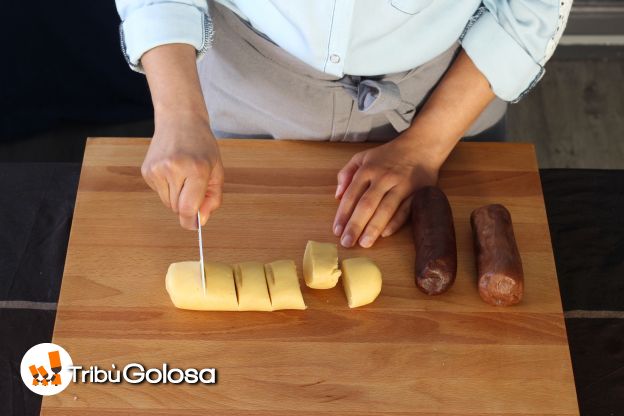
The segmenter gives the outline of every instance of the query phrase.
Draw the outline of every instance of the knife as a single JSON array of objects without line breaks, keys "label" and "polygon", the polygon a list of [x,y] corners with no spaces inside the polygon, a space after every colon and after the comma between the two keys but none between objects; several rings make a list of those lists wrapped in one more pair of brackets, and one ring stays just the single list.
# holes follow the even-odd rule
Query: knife
[{"label": "knife", "polygon": [[202,230],[200,218],[200,213],[199,210],[197,214],[198,230],[199,251],[200,257],[200,276],[204,297],[206,294],[206,279],[204,266],[203,243],[202,234]]}]

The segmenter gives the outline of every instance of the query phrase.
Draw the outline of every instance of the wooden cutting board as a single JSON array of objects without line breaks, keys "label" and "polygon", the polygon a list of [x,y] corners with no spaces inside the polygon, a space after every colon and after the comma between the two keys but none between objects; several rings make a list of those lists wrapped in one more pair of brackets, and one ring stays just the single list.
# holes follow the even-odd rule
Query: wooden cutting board
[{"label": "wooden cutting board", "polygon": [[[451,201],[457,234],[459,265],[457,281],[448,294],[430,298],[417,290],[414,283],[414,253],[410,228],[377,242],[373,249],[339,249],[340,257],[369,256],[380,266],[384,277],[382,293],[374,304],[350,311],[341,286],[328,290],[302,289],[308,309],[304,311],[208,313],[174,309],[165,290],[164,278],[169,263],[198,258],[196,232],[183,230],[141,178],[140,168],[149,140],[100,138],[87,141],[53,339],[68,350],[75,364],[109,369],[136,362],[148,367],[217,368],[218,384],[71,384],[63,393],[43,399],[43,415],[119,414],[132,415],[174,414],[255,415],[529,415],[578,415],[578,410],[563,315],[541,187],[533,146],[527,144],[461,143],[441,170],[440,184]],[[255,140],[221,140],[221,151],[227,175],[223,205],[203,230],[206,259],[230,262],[257,260],[295,259],[300,270],[306,240],[336,241],[330,230],[337,203],[333,197],[337,172],[354,153],[371,145]],[[488,203],[503,203],[511,211],[526,275],[526,293],[522,305],[499,309],[483,303],[478,296],[469,218],[472,209]]]}]

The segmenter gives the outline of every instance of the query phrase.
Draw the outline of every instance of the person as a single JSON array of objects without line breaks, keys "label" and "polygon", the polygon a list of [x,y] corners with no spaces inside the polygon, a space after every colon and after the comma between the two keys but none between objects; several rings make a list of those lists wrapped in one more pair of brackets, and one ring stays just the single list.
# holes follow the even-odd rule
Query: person
[{"label": "person", "polygon": [[131,68],[146,74],[154,106],[155,130],[141,170],[148,185],[157,192],[164,205],[176,213],[183,228],[196,229],[199,210],[202,226],[221,203],[224,178],[217,137],[242,137],[342,141],[380,141],[380,145],[355,154],[337,175],[336,199],[340,199],[332,229],[344,247],[371,247],[378,238],[394,234],[408,218],[411,196],[417,188],[437,183],[439,169],[460,138],[476,135],[500,125],[508,102],[517,102],[531,90],[544,74],[544,65],[551,56],[563,32],[572,0],[313,0],[116,0],[123,53]]}]

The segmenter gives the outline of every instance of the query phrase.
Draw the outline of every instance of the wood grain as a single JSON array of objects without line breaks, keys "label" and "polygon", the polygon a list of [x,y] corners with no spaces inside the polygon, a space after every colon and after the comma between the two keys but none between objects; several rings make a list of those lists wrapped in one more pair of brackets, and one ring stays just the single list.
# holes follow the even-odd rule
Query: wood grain
[{"label": "wood grain", "polygon": [[[220,375],[218,385],[72,384],[60,395],[43,398],[43,415],[102,414],[195,414],[201,410],[221,415],[578,415],[578,410],[557,281],[538,172],[532,145],[461,143],[442,169],[440,184],[452,205],[458,243],[458,277],[451,291],[439,297],[426,297],[413,284],[414,252],[408,228],[370,248],[339,249],[340,257],[369,256],[377,262],[385,276],[382,292],[376,303],[351,311],[340,286],[320,292],[303,287],[304,298],[309,307],[304,311],[212,313],[177,310],[171,305],[163,284],[168,263],[197,258],[196,233],[183,230],[142,180],[139,168],[149,143],[145,139],[89,139],[79,187],[53,340],[69,350],[75,364],[121,367],[132,361],[161,368],[163,361],[178,367],[216,367]],[[295,259],[299,272],[306,240],[336,241],[330,229],[337,204],[333,197],[336,173],[352,154],[370,145],[242,140],[221,140],[226,176],[224,203],[203,231],[207,258],[222,261]],[[497,308],[484,304],[478,297],[469,216],[474,207],[495,202],[506,204],[512,215],[527,280],[524,303],[510,308]]]}]

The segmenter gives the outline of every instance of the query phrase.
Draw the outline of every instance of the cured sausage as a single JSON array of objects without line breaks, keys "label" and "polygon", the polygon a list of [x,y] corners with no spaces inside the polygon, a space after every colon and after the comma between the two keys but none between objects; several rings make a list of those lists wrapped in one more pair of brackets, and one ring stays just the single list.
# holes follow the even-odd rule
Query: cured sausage
[{"label": "cured sausage", "polygon": [[497,306],[509,306],[520,302],[523,296],[524,284],[523,269],[521,259],[515,239],[510,213],[503,205],[494,204],[481,207],[474,210],[471,215],[471,221],[475,250],[477,256],[478,286],[480,297],[487,303]]},{"label": "cured sausage", "polygon": [[449,289],[455,281],[457,269],[457,252],[455,232],[451,207],[445,194],[437,187],[430,186],[419,189],[413,196],[412,209],[412,219],[414,242],[416,258],[415,267],[415,279],[417,287],[427,295],[437,295],[443,293]]}]

